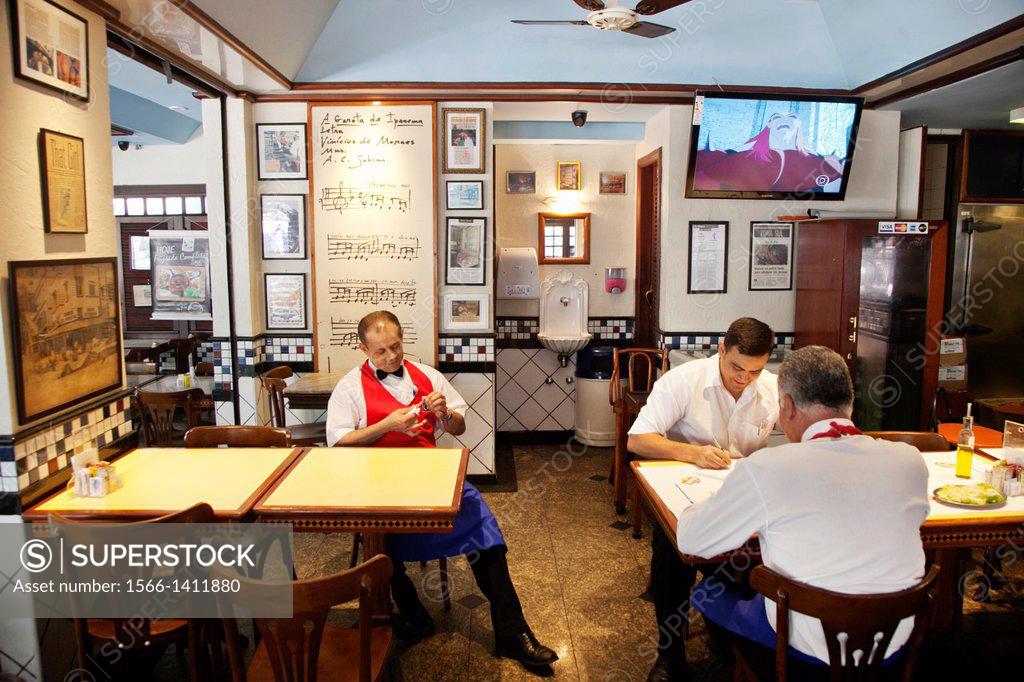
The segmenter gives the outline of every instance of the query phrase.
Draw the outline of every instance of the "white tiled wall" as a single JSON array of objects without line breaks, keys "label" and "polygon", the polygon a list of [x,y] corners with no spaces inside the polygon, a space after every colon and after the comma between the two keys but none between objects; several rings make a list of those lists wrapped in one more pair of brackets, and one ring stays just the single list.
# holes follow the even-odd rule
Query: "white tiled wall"
[{"label": "white tiled wall", "polygon": [[557,354],[546,349],[528,348],[504,348],[497,351],[495,384],[497,393],[496,420],[498,431],[557,431],[573,429],[575,424],[575,357],[565,368],[559,365]]},{"label": "white tiled wall", "polygon": [[922,199],[922,219],[929,220],[943,219],[947,171],[947,154],[948,146],[943,144],[928,144],[926,148],[924,178],[924,185]]},{"label": "white tiled wall", "polygon": [[494,412],[494,375],[489,373],[445,373],[446,377],[469,405],[466,415],[466,432],[457,437],[445,434],[438,439],[439,447],[465,447],[471,450],[467,473],[471,475],[486,475],[495,473]]}]

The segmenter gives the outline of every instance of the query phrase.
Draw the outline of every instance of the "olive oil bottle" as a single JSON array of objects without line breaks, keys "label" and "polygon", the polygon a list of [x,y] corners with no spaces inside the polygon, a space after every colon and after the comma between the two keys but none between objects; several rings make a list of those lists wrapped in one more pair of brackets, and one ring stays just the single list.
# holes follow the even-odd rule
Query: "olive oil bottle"
[{"label": "olive oil bottle", "polygon": [[955,474],[958,478],[971,478],[972,466],[975,438],[973,430],[973,418],[971,415],[971,409],[972,405],[968,403],[967,408],[967,412],[963,420],[964,425],[958,436],[957,452]]}]

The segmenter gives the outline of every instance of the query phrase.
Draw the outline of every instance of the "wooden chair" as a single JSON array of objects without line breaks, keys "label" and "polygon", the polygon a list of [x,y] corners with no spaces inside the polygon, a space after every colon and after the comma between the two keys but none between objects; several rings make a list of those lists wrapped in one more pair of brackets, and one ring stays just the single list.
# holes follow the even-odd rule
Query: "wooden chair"
[{"label": "wooden chair", "polygon": [[203,376],[205,377],[214,376],[214,364],[207,362],[200,362],[195,365],[194,372],[196,376]]},{"label": "wooden chair", "polygon": [[779,682],[787,680],[789,633],[789,614],[790,610],[821,620],[830,659],[828,677],[835,682],[855,682],[879,679],[885,654],[896,628],[905,617],[915,616],[914,628],[898,663],[903,667],[903,680],[909,680],[926,631],[926,621],[934,595],[934,585],[940,568],[933,565],[920,583],[900,592],[872,595],[851,595],[818,588],[789,579],[764,566],[755,567],[750,577],[750,583],[754,590],[777,604],[775,679]]},{"label": "wooden chair", "polygon": [[[235,619],[223,618],[233,682],[272,680],[279,682],[309,682],[343,680],[366,682],[381,679],[392,643],[392,630],[389,624],[373,625],[371,591],[377,586],[385,585],[392,574],[391,562],[386,556],[380,555],[349,570],[325,577],[292,582],[293,614],[292,618],[257,618],[255,624],[261,639],[248,666],[244,662],[244,651]],[[357,598],[359,602],[359,625],[357,629],[326,625],[330,608]],[[235,575],[230,575],[242,585],[237,595],[250,603],[276,598],[279,592],[268,584]]]},{"label": "wooden chair", "polygon": [[943,436],[937,433],[931,432],[889,431],[871,431],[864,434],[875,438],[890,441],[910,444],[922,452],[946,451],[950,449],[949,444]]},{"label": "wooden chair", "polygon": [[[668,349],[640,348],[616,348],[613,352],[612,376],[609,383],[609,401],[615,414],[616,432],[616,446],[609,480],[614,486],[614,503],[617,514],[624,514],[626,510],[628,463],[631,458],[626,446],[626,433],[630,426],[623,402],[622,367],[626,369],[626,382],[625,390],[630,392],[651,391],[659,371],[663,373],[668,370]],[[639,490],[634,480],[633,519],[633,536],[638,539],[641,535],[642,513]]]},{"label": "wooden chair", "polygon": [[206,396],[202,389],[195,388],[171,392],[150,392],[136,390],[132,398],[133,406],[140,420],[146,447],[171,447],[175,440],[174,420],[179,411],[183,412],[186,427],[191,428],[199,425],[199,407]]},{"label": "wooden chair", "polygon": [[175,374],[188,373],[191,361],[193,357],[197,352],[198,345],[195,339],[191,337],[186,338],[172,339],[168,342],[170,349],[174,352],[175,362]]},{"label": "wooden chair", "polygon": [[261,376],[261,381],[270,398],[271,415],[274,425],[283,428],[288,427],[291,432],[292,444],[299,446],[309,446],[321,444],[326,444],[326,422],[320,422],[288,426],[286,422],[286,407],[283,392],[286,386],[285,379],[295,375],[288,366],[280,366],[265,373]]},{"label": "wooden chair", "polygon": [[233,447],[287,447],[291,445],[289,430],[275,427],[242,425],[244,426],[205,426],[193,427],[186,432],[184,439],[185,448],[209,448],[222,446]]}]

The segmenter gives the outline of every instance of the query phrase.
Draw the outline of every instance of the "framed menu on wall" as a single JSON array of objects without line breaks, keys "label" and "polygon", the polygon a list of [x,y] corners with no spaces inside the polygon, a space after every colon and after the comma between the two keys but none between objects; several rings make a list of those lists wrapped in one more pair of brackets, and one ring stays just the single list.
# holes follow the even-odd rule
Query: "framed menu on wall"
[{"label": "framed menu on wall", "polygon": [[198,230],[154,230],[149,233],[150,239],[152,274],[152,320],[212,320],[212,300],[210,287],[209,240],[207,232]]}]

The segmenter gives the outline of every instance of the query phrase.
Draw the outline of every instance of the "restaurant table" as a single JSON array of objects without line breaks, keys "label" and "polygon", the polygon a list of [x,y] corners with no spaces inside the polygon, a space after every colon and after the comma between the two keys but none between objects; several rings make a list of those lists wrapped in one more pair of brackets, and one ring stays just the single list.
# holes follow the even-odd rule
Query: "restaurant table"
[{"label": "restaurant table", "polygon": [[[1001,447],[1003,438],[1003,432],[982,426],[974,425],[973,429],[975,437],[975,448],[996,447]],[[942,423],[938,425],[938,433],[944,437],[949,444],[953,447],[957,445],[959,434],[963,427],[962,423]]]},{"label": "restaurant table", "polygon": [[298,448],[141,448],[128,452],[113,463],[124,480],[123,487],[103,497],[76,497],[71,490],[61,490],[25,511],[22,516],[26,521],[43,522],[53,512],[72,519],[106,521],[139,521],[179,511],[202,502],[210,504],[218,521],[240,521],[249,517],[255,503],[283,473],[301,452]]},{"label": "restaurant table", "polygon": [[[177,385],[177,375],[173,374],[163,375],[154,381],[140,386],[139,390],[146,392],[160,392],[162,393],[188,390]],[[194,376],[190,388],[198,388],[202,390],[207,397],[212,397],[215,385],[214,377],[210,376]]]},{"label": "restaurant table", "polygon": [[[972,510],[947,506],[931,498],[933,489],[949,483],[980,483],[983,472],[995,461],[979,454],[975,456],[971,479],[960,479],[955,476],[955,451],[922,453],[929,470],[928,488],[930,511],[920,531],[928,562],[942,566],[936,586],[936,596],[928,626],[932,632],[951,632],[958,641],[963,596],[961,578],[972,549],[1011,545],[1019,546],[1024,537],[1024,497],[1009,498],[1005,506],[996,510]],[[674,483],[682,478],[697,473],[699,480],[688,493],[694,504],[714,494],[731,470],[705,470],[692,465],[672,461],[638,460],[630,463],[644,504],[675,546],[678,511],[692,504]],[[758,551],[757,538],[753,536],[744,548],[749,551]],[[687,563],[702,563],[709,560],[680,554]]]},{"label": "restaurant table", "polygon": [[[257,521],[292,523],[295,531],[320,532],[362,532],[365,561],[384,552],[385,535],[391,533],[450,533],[460,509],[468,459],[468,449],[424,448],[347,448],[310,448],[303,451],[255,504],[253,511]],[[373,594],[376,614],[387,614],[387,585],[383,585]]]},{"label": "restaurant table", "polygon": [[323,372],[305,374],[284,388],[283,395],[288,400],[290,409],[315,409],[322,410],[326,409],[331,394],[334,388],[343,375],[342,373],[330,373]]}]

